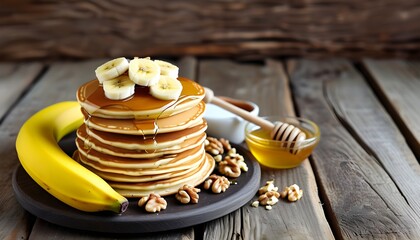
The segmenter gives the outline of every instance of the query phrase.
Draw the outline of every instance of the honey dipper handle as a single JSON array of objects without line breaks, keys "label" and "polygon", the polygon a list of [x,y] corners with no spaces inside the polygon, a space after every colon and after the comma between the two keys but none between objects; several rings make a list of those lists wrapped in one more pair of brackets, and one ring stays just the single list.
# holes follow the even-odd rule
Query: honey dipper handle
[{"label": "honey dipper handle", "polygon": [[247,111],[227,102],[215,96],[214,95],[213,91],[207,88],[205,88],[206,93],[204,101],[207,103],[211,102],[212,103],[243,118],[244,119],[257,125],[264,129],[270,131],[270,132],[274,129],[274,124],[269,121],[268,121],[257,116],[252,115]]}]

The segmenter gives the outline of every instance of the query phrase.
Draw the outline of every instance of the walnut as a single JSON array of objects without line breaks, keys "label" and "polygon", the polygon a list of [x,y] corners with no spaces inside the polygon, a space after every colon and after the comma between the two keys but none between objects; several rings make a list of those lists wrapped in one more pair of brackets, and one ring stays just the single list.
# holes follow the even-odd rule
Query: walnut
[{"label": "walnut", "polygon": [[138,206],[142,207],[145,206],[145,210],[148,212],[159,212],[167,207],[167,203],[165,199],[158,194],[152,193],[148,194],[150,195],[141,198],[138,202]]},{"label": "walnut", "polygon": [[259,189],[258,194],[261,195],[267,192],[272,191],[278,191],[278,187],[275,187],[274,184],[274,180],[270,180],[272,181],[267,181],[265,185]]},{"label": "walnut", "polygon": [[294,184],[289,187],[288,196],[288,200],[293,202],[298,200],[302,197],[303,193],[303,190],[300,189],[298,185]]},{"label": "walnut", "polygon": [[273,205],[277,203],[280,196],[280,194],[278,192],[274,191],[269,191],[259,196],[258,200],[261,205]]},{"label": "walnut", "polygon": [[283,191],[280,194],[280,195],[282,198],[286,198],[287,197],[289,201],[293,202],[298,200],[302,197],[303,193],[303,190],[299,188],[299,186],[295,184],[292,185],[288,187],[285,187]]},{"label": "walnut", "polygon": [[217,139],[213,137],[207,137],[205,141],[205,151],[215,156],[216,155],[223,154],[224,152],[223,144]]},{"label": "walnut", "polygon": [[199,197],[198,193],[202,190],[186,184],[178,190],[177,194],[175,196],[177,200],[184,204],[190,203],[198,203]]},{"label": "walnut", "polygon": [[272,181],[266,181],[266,184],[259,189],[258,192],[258,196],[259,194],[258,200],[253,203],[256,207],[259,205],[265,206],[266,211],[267,210],[271,210],[273,205],[274,205],[278,202],[280,197],[281,197],[281,193],[278,192],[278,187],[274,186],[274,180],[270,180]]},{"label": "walnut", "polygon": [[229,158],[225,158],[224,160],[219,163],[218,169],[220,173],[228,177],[232,177],[234,178],[239,177],[241,173],[241,169],[239,164],[236,161]]},{"label": "walnut", "polygon": [[209,177],[204,183],[203,188],[207,190],[211,188],[212,192],[215,193],[219,193],[224,192],[229,188],[230,184],[229,180],[225,177],[223,176],[219,176],[215,174],[213,174],[209,176]]},{"label": "walnut", "polygon": [[243,161],[244,161],[244,157],[241,155],[237,153],[233,153],[231,154],[227,154],[229,155],[225,156],[224,160],[228,159],[231,160],[238,162]]},{"label": "walnut", "polygon": [[[228,159],[233,161],[237,163],[242,171],[246,172],[248,171],[248,167],[244,160],[244,157],[236,152],[236,149],[234,152],[228,153],[228,154],[224,159],[224,160]],[[233,151],[236,148],[232,148]]]},{"label": "walnut", "polygon": [[299,200],[302,196],[303,195],[303,191],[301,190],[298,192],[293,192],[293,193],[288,195],[288,200],[292,202]]},{"label": "walnut", "polygon": [[229,140],[222,138],[219,139],[219,140],[221,143],[224,149],[225,150],[230,151],[232,148],[230,143]]}]

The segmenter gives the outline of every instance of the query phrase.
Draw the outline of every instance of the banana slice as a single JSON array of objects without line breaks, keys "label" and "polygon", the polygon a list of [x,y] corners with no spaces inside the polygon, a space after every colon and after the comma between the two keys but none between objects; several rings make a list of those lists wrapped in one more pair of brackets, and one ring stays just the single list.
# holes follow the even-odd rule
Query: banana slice
[{"label": "banana slice", "polygon": [[151,86],[150,89],[150,94],[156,98],[163,100],[174,100],[178,99],[182,91],[183,86],[182,85],[180,81],[175,78],[168,76],[160,76],[160,78],[156,85]]},{"label": "banana slice", "polygon": [[160,66],[161,72],[160,74],[163,75],[170,76],[174,78],[178,78],[179,70],[179,68],[171,63],[165,61],[159,60],[154,60],[154,62],[155,62]]},{"label": "banana slice", "polygon": [[159,80],[160,72],[161,72],[160,67],[159,65],[149,58],[137,58],[137,57],[130,61],[129,66],[129,76],[132,81],[139,85],[144,86],[151,86],[156,84]]},{"label": "banana slice", "polygon": [[106,97],[113,100],[119,100],[127,98],[133,95],[135,90],[135,83],[132,81],[130,79],[127,75],[121,75],[116,78],[109,80],[103,82],[103,87],[105,94]]},{"label": "banana slice", "polygon": [[128,70],[129,66],[129,62],[128,61],[125,57],[121,57],[109,61],[105,63],[98,67],[95,71],[96,76],[99,82],[102,83],[107,80],[113,79],[121,75]]}]

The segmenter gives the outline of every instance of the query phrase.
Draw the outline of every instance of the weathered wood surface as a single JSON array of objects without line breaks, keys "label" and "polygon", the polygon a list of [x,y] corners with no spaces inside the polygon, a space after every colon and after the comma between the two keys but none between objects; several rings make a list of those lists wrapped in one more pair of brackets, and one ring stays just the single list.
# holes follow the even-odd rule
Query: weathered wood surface
[{"label": "weathered wood surface", "polygon": [[15,142],[18,131],[24,122],[32,115],[39,110],[51,104],[65,100],[74,100],[77,86],[86,81],[86,77],[93,78],[94,74],[87,76],[83,76],[82,72],[87,72],[91,73],[91,69],[99,63],[99,61],[88,63],[79,63],[76,68],[70,64],[62,63],[54,64],[36,84],[32,86],[29,92],[21,98],[19,102],[5,118],[0,128],[1,138],[0,152],[1,154],[0,169],[2,181],[1,190],[2,193],[0,197],[2,203],[1,206],[1,224],[2,230],[0,234],[6,234],[0,237],[2,239],[14,238],[19,239],[24,239],[28,238],[32,226],[30,223],[27,215],[14,197],[13,191],[11,187],[12,173],[19,163],[15,150]]},{"label": "weathered wood surface", "polygon": [[388,111],[390,111],[396,119],[396,121],[406,137],[409,144],[419,159],[420,157],[420,73],[420,62],[418,61],[385,60],[380,61],[368,60],[363,61],[366,71],[371,75],[372,83],[377,91]]},{"label": "weathered wood surface", "polygon": [[51,223],[38,219],[31,232],[30,240],[74,240],[74,239],[81,240],[86,240],[90,239],[101,240],[122,239],[129,240],[173,240],[177,239],[184,240],[194,240],[194,231],[192,231],[192,228],[182,229],[174,231],[170,231],[161,233],[135,234],[118,234],[100,233],[77,230],[55,225]]},{"label": "weathered wood surface", "polygon": [[385,56],[410,57],[420,57],[420,24],[420,4],[417,0],[387,1],[325,1],[321,0],[307,1],[159,1],[109,1],[21,1],[1,1],[0,6],[0,52],[1,60],[79,58],[91,58],[121,56],[169,55],[174,56],[186,55],[215,56],[261,59],[267,56],[341,56],[354,58],[364,56],[381,57]]},{"label": "weathered wood surface", "polygon": [[[294,183],[298,184],[304,191],[304,198],[294,204],[282,200],[269,211],[262,207],[254,208],[249,204],[231,214],[206,224],[204,234],[204,239],[334,239],[324,213],[318,195],[317,187],[311,166],[307,160],[302,165],[294,169],[284,170],[272,170],[263,168],[261,180],[261,185],[270,180],[274,180],[276,185],[281,189]],[[260,108],[260,115],[294,115],[293,105],[288,80],[281,62],[269,60],[262,66],[258,64],[240,64],[226,60],[209,60],[199,62],[199,74],[198,79],[199,83],[214,90],[216,95],[223,95],[255,102]]]},{"label": "weathered wood surface", "polygon": [[0,117],[1,121],[0,128],[0,192],[0,239],[25,239],[29,234],[33,219],[19,205],[14,195],[11,184],[13,169],[18,165],[14,146],[17,132],[23,122],[31,113],[26,113],[22,112],[18,115],[8,114],[8,110],[13,107],[14,103],[20,99],[23,93],[37,77],[43,65],[35,63],[33,64],[0,64],[0,100],[2,103],[0,106]]},{"label": "weathered wood surface", "polygon": [[23,63],[19,64],[11,63],[2,63],[0,66],[0,103],[1,101],[0,110],[0,123],[7,112],[12,106],[21,96],[24,90],[28,88],[31,84],[41,72],[42,68],[42,64],[38,63]]},{"label": "weathered wood surface", "polygon": [[197,59],[192,56],[173,61],[180,67],[181,75],[197,80],[203,85],[212,88],[217,95],[226,95],[255,102],[260,106],[261,115],[292,115],[297,114],[315,121],[321,128],[321,140],[312,157],[297,168],[285,170],[275,170],[263,168],[261,182],[274,179],[279,188],[297,182],[304,190],[304,197],[294,204],[280,201],[270,212],[261,207],[253,208],[248,205],[214,221],[189,228],[153,234],[111,235],[76,230],[58,226],[36,218],[25,212],[15,199],[11,185],[12,172],[19,163],[15,151],[15,139],[21,125],[37,111],[48,105],[65,100],[74,100],[77,87],[94,77],[93,69],[105,60],[98,60],[75,62],[60,62],[49,64],[9,64],[0,65],[0,86],[8,86],[10,92],[2,93],[20,97],[10,100],[0,126],[0,232],[0,239],[177,239],[395,239],[420,239],[420,169],[418,160],[405,141],[410,141],[408,131],[415,137],[419,131],[409,125],[417,122],[418,111],[411,107],[409,99],[417,99],[418,63],[411,61],[385,61],[367,60],[362,63],[360,73],[350,61],[336,59],[320,61],[299,59],[283,62],[279,60],[269,59],[263,62],[242,62],[219,59]]},{"label": "weathered wood surface", "polygon": [[405,145],[400,134],[391,119],[377,101],[372,91],[362,77],[349,62],[337,60],[333,61],[317,61],[299,60],[289,62],[288,68],[297,105],[301,115],[313,120],[320,125],[322,133],[322,139],[312,156],[312,163],[319,179],[319,185],[329,220],[336,236],[346,239],[374,238],[381,239],[420,239],[420,225],[419,198],[420,186],[418,166],[413,155]]}]

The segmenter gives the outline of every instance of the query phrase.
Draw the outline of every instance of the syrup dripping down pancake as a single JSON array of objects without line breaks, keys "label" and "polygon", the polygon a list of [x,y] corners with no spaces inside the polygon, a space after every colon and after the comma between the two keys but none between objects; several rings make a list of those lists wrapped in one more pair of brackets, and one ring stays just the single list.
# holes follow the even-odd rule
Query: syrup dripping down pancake
[{"label": "syrup dripping down pancake", "polygon": [[178,131],[195,126],[199,125],[202,121],[205,109],[205,102],[200,101],[197,105],[183,112],[167,117],[160,117],[156,119],[139,120],[135,119],[130,120],[124,119],[110,119],[97,117],[89,115],[83,108],[82,111],[85,117],[85,121],[89,128],[95,129],[101,131],[115,133],[135,135],[150,135],[158,133],[165,133]]},{"label": "syrup dripping down pancake", "polygon": [[78,149],[81,161],[85,164],[95,168],[101,171],[115,172],[124,173],[132,175],[134,174],[138,175],[147,172],[143,175],[149,175],[155,172],[161,173],[170,171],[175,168],[179,167],[184,168],[186,164],[192,164],[205,153],[202,146],[201,146],[185,151],[179,154],[167,156],[161,158],[147,159],[137,159],[118,157],[103,154],[92,149],[85,150],[80,144],[84,144],[77,141]]},{"label": "syrup dripping down pancake", "polygon": [[136,86],[134,95],[130,98],[122,100],[109,100],[105,95],[102,87],[96,79],[86,83],[79,88],[76,95],[78,101],[83,108],[92,116],[105,118],[126,119],[155,119],[158,117],[167,117],[182,112],[195,106],[205,97],[205,91],[203,87],[191,80],[180,77],[178,79],[184,87],[178,100],[160,100],[155,98],[149,94],[149,88],[147,87]]},{"label": "syrup dripping down pancake", "polygon": [[169,155],[178,154],[182,152],[196,147],[200,145],[204,142],[206,137],[206,133],[201,133],[200,135],[187,139],[183,142],[177,145],[172,146],[168,148],[157,149],[151,150],[136,150],[121,148],[110,145],[105,144],[93,138],[90,138],[85,135],[78,135],[77,141],[82,141],[82,144],[79,143],[80,147],[91,148],[99,152],[113,156],[131,158],[143,159],[161,157]]},{"label": "syrup dripping down pancake", "polygon": [[152,192],[158,193],[164,196],[175,193],[184,183],[195,186],[204,181],[213,171],[215,163],[213,158],[204,151],[204,143],[206,136],[207,123],[203,118],[205,107],[203,100],[205,93],[204,88],[198,84],[186,78],[179,78],[183,87],[180,98],[173,100],[161,100],[151,96],[149,87],[136,86],[134,95],[126,99],[120,100],[110,100],[105,97],[104,90],[96,79],[81,86],[77,92],[77,99],[81,106],[81,110],[85,118],[85,123],[77,131],[75,159],[80,163],[104,179],[115,189],[126,197],[139,197],[147,195]]},{"label": "syrup dripping down pancake", "polygon": [[140,136],[136,135],[126,135],[115,133],[104,132],[93,129],[88,129],[84,123],[77,131],[77,136],[83,139],[93,139],[104,144],[109,145],[116,147],[121,148],[132,150],[153,150],[166,149],[176,145],[178,145],[189,139],[193,138],[200,135],[206,131],[207,127],[207,123],[203,120],[201,124],[179,131],[161,134]]}]

